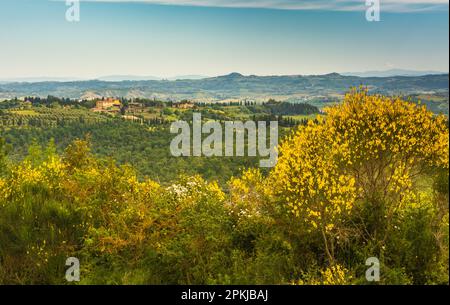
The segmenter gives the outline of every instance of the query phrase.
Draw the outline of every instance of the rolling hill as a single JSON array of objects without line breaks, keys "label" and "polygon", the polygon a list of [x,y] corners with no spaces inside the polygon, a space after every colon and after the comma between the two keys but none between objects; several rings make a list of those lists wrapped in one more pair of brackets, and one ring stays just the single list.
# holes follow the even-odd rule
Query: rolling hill
[{"label": "rolling hill", "polygon": [[81,98],[87,94],[102,96],[140,97],[176,100],[187,99],[213,101],[248,98],[257,100],[272,97],[283,99],[295,97],[316,96],[330,96],[341,95],[346,92],[350,87],[363,85],[368,87],[370,91],[386,94],[397,94],[448,93],[449,74],[414,76],[371,77],[344,76],[337,73],[305,76],[300,75],[282,76],[245,76],[238,73],[232,73],[227,75],[200,79],[166,80],[105,81],[96,80],[84,81],[56,82],[38,82],[34,83],[20,82],[0,84],[0,99],[28,96],[44,96],[51,95],[72,98]]}]

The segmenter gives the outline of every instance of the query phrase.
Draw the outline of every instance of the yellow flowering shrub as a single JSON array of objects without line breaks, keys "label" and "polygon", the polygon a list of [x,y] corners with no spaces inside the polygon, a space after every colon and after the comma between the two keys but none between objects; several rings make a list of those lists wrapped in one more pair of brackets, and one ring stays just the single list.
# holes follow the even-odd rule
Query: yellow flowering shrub
[{"label": "yellow flowering shrub", "polygon": [[8,179],[8,183],[11,191],[9,195],[20,198],[24,196],[24,192],[31,188],[35,186],[41,185],[45,186],[45,176],[39,168],[33,167],[29,161],[25,161],[21,164],[20,164],[12,169],[10,178]]},{"label": "yellow flowering shrub", "polygon": [[258,204],[262,202],[264,196],[270,192],[270,188],[266,187],[265,179],[259,169],[252,168],[243,171],[242,175],[239,177],[232,177],[228,183],[228,185],[230,192],[230,201],[232,205],[238,205],[242,203],[246,206],[248,202],[254,207],[258,206]]},{"label": "yellow flowering shrub", "polygon": [[2,201],[9,197],[10,188],[8,187],[5,179],[1,179],[0,177],[0,198]]},{"label": "yellow flowering shrub", "polygon": [[335,264],[328,267],[320,271],[320,276],[311,276],[307,275],[305,279],[302,279],[294,282],[291,284],[298,285],[347,285],[351,282],[352,278],[353,278],[348,269],[339,264]]},{"label": "yellow flowering shrub", "polygon": [[133,169],[127,166],[118,167],[111,163],[104,167],[94,167],[89,170],[77,171],[73,180],[79,183],[75,185],[70,185],[71,196],[78,196],[80,208],[94,221],[90,222],[87,228],[86,249],[91,251],[111,254],[138,246],[145,238],[145,231],[149,224],[146,218],[146,202],[141,199],[146,197],[143,191],[151,191],[154,184],[149,182],[145,183],[139,183]]},{"label": "yellow flowering shrub", "polygon": [[425,108],[399,99],[369,94],[365,89],[354,90],[347,94],[343,103],[326,109],[327,116],[300,128],[280,146],[280,156],[277,164],[270,176],[275,196],[283,203],[288,205],[293,214],[310,224],[311,228],[320,230],[323,236],[328,257],[332,260],[333,234],[350,213],[359,200],[368,200],[372,205],[386,204],[387,216],[394,211],[413,188],[414,179],[428,167],[448,168],[448,125],[445,117],[434,115]]},{"label": "yellow flowering shrub", "polygon": [[243,171],[241,177],[232,177],[228,183],[229,191],[229,195],[226,204],[229,214],[235,221],[233,226],[237,240],[251,240],[258,236],[265,236],[273,242],[277,244],[276,236],[268,236],[266,229],[274,225],[274,217],[276,213],[274,206],[267,201],[269,195],[272,189],[267,185],[267,181],[259,169],[252,168]]}]

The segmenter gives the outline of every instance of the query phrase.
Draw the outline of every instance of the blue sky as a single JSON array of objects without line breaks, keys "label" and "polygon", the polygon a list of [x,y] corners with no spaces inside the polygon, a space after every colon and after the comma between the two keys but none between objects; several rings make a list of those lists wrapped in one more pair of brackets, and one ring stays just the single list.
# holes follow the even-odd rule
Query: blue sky
[{"label": "blue sky", "polygon": [[260,75],[289,74],[316,74],[390,69],[394,68],[448,71],[449,42],[448,37],[448,0],[381,0],[381,22],[366,22],[363,0],[187,0],[81,1],[81,22],[71,24],[65,20],[66,1],[32,0],[0,0],[0,78],[35,77],[41,76],[94,78],[105,75],[151,75],[163,77],[192,74],[213,76],[235,72]]}]

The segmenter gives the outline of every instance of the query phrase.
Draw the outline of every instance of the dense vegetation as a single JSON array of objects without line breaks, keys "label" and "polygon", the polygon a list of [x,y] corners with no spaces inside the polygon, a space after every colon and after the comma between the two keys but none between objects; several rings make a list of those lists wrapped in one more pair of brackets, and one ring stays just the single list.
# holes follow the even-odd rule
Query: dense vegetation
[{"label": "dense vegetation", "polygon": [[73,256],[81,259],[81,283],[134,284],[365,284],[366,258],[377,257],[381,261],[381,284],[448,284],[449,243],[448,178],[449,155],[448,122],[446,117],[434,115],[423,107],[397,99],[368,95],[366,91],[356,91],[347,95],[343,104],[327,109],[327,117],[300,126],[280,147],[280,157],[277,166],[267,174],[251,168],[228,180],[227,189],[223,189],[214,181],[207,181],[199,176],[182,175],[169,185],[162,185],[150,179],[140,180],[134,168],[92,155],[89,143],[83,140],[72,141],[60,155],[52,143],[44,148],[33,144],[24,160],[14,161],[7,157],[12,148],[0,140],[0,283],[41,283],[64,284],[65,258]]},{"label": "dense vegetation", "polygon": [[[283,103],[272,101],[262,104],[257,104],[244,102],[218,105],[210,104],[198,104],[195,109],[179,109],[173,103],[146,99],[122,100],[125,115],[132,116],[135,120],[123,120],[119,113],[114,115],[93,112],[89,110],[94,106],[96,102],[64,99],[49,96],[48,98],[27,98],[27,103],[15,100],[0,103],[0,134],[11,147],[10,158],[18,161],[25,157],[31,145],[46,146],[50,141],[54,141],[57,150],[60,154],[74,140],[89,137],[92,151],[97,156],[103,158],[111,157],[120,164],[132,164],[137,171],[140,178],[145,176],[164,184],[171,182],[183,173],[191,175],[198,174],[209,180],[218,180],[223,187],[229,178],[240,173],[242,169],[256,166],[259,161],[257,157],[223,158],[175,158],[170,153],[170,143],[174,135],[169,133],[170,122],[176,120],[192,121],[193,112],[201,112],[204,120],[226,121],[231,120],[278,121],[281,127],[280,136],[286,134],[290,127],[306,123],[308,119],[317,115],[319,111],[316,107],[306,104]],[[131,111],[126,107],[132,102],[144,105],[144,110],[137,112]]]}]

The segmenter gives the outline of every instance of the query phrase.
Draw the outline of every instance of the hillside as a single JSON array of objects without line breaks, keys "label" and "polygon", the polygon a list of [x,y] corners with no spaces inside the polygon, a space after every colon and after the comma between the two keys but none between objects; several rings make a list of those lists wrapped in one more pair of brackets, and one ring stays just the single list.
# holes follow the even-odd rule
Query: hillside
[{"label": "hillside", "polygon": [[[424,107],[401,100],[355,91],[349,93],[341,104],[329,108],[325,119],[318,119],[297,127],[295,132],[278,146],[279,156],[276,166],[266,171],[255,168],[255,163],[245,158],[169,158],[163,153],[171,136],[159,125],[149,129],[142,125],[117,119],[95,123],[96,114],[86,109],[59,108],[30,106],[26,109],[4,108],[6,134],[0,130],[0,284],[68,284],[64,269],[68,258],[81,258],[80,281],[72,284],[122,285],[172,284],[197,285],[370,285],[366,270],[367,262],[374,261],[381,267],[377,285],[448,285],[449,242],[448,201],[449,138],[448,117],[434,115]],[[30,146],[22,159],[14,159],[13,148],[31,138],[50,136],[56,140],[43,147],[37,143]],[[230,115],[264,105],[245,105],[238,109],[219,109]],[[75,111],[78,116],[92,119],[86,124],[71,124]],[[271,109],[286,113],[287,105],[266,103]],[[138,174],[145,164],[154,174],[142,178]],[[90,131],[92,136],[82,141],[73,136]],[[203,110],[204,114],[225,106],[213,105]],[[55,117],[59,120],[54,128],[46,127]],[[120,157],[131,162],[120,166]],[[170,175],[180,169],[178,178]]]},{"label": "hillside", "polygon": [[0,100],[31,95],[44,97],[49,95],[72,98],[81,98],[87,95],[114,96],[133,98],[141,97],[174,100],[188,99],[200,101],[221,101],[231,99],[246,99],[265,100],[269,98],[305,100],[314,97],[341,97],[350,87],[363,85],[368,87],[371,91],[389,95],[398,94],[441,93],[448,93],[449,74],[416,76],[368,77],[345,76],[335,73],[320,75],[303,76],[299,75],[287,76],[244,76],[238,73],[233,73],[228,75],[203,79],[167,80],[124,81],[115,82],[95,80],[87,81],[61,82],[14,83],[0,84]]}]

